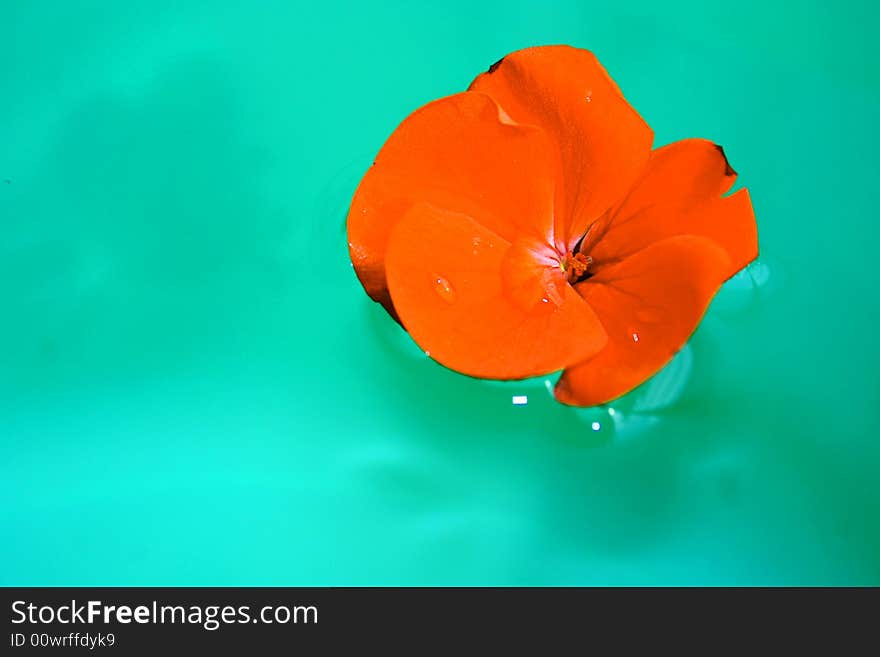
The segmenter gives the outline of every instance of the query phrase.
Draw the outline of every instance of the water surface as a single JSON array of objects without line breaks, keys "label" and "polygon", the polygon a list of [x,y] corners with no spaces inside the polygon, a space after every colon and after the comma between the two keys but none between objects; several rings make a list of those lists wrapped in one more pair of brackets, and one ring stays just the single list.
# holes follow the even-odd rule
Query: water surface
[{"label": "water surface", "polygon": [[[876,196],[880,57],[868,27],[877,19],[865,3],[773,3],[751,0],[721,9],[701,3],[495,2],[475,3],[95,2],[0,2],[0,565],[1,584],[880,584],[880,413]],[[659,377],[611,407],[573,411],[550,400],[543,379],[506,384],[468,380],[429,361],[362,291],[347,260],[343,218],[354,187],[385,138],[408,112],[427,101],[463,89],[474,75],[511,50],[540,43],[567,43],[595,50],[662,143],[697,135],[721,142],[753,198],[759,221],[761,260],[726,286],[690,344]]]}]

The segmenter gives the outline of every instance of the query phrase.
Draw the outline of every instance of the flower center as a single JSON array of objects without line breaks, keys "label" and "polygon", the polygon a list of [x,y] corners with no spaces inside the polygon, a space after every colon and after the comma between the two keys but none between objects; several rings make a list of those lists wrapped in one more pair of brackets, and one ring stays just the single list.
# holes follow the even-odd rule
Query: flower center
[{"label": "flower center", "polygon": [[579,252],[574,254],[569,250],[560,261],[559,266],[565,276],[568,283],[573,284],[578,282],[586,276],[589,268],[593,261],[592,257]]}]

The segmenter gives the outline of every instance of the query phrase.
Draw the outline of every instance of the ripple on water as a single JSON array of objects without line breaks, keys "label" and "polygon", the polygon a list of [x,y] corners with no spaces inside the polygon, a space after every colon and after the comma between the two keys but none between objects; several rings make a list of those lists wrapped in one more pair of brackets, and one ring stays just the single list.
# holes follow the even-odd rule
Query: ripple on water
[{"label": "ripple on water", "polygon": [[362,298],[363,311],[367,325],[376,339],[376,348],[381,350],[395,361],[406,364],[411,364],[424,361],[429,357],[400,325],[392,319],[381,305],[372,301],[364,294]]},{"label": "ripple on water", "polygon": [[729,505],[737,504],[751,484],[749,477],[751,457],[746,449],[720,446],[714,449],[693,462],[688,470],[692,486],[702,489],[704,501],[709,504],[718,503]]},{"label": "ripple on water", "polygon": [[442,508],[464,501],[461,491],[466,490],[461,469],[451,467],[445,455],[414,447],[410,444],[402,442],[390,444],[375,444],[356,447],[339,457],[340,476],[345,480],[362,483],[381,504],[397,507],[399,511],[417,512],[428,509]]},{"label": "ripple on water", "polygon": [[[328,177],[325,183],[316,193],[311,216],[307,217],[303,227],[297,235],[297,241],[289,247],[300,259],[304,257],[311,259],[312,264],[325,268],[327,263],[333,261],[342,254],[347,258],[346,243],[346,222],[350,203],[359,182],[370,166],[371,155],[363,154],[350,160]],[[302,243],[310,244],[308,249],[302,249]]]},{"label": "ripple on water", "polygon": [[677,403],[686,390],[693,370],[694,358],[692,346],[686,346],[657,374],[633,391],[605,405],[573,411],[581,426],[593,433],[593,443],[630,441],[651,430],[661,423],[660,413]]}]

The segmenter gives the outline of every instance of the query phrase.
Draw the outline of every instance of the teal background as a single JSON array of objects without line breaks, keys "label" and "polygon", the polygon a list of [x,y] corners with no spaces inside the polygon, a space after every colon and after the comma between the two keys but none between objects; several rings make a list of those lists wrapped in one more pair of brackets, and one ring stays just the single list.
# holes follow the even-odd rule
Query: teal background
[{"label": "teal background", "polygon": [[[878,383],[877,164],[880,63],[870,3],[748,0],[716,7],[704,2],[175,2],[0,1],[0,260],[0,585],[655,584],[880,584],[880,387]],[[566,43],[594,50],[663,143],[696,135],[720,142],[753,195],[762,243],[760,261],[726,285],[686,350],[654,380],[608,408],[574,410],[552,402],[542,380],[500,384],[467,379],[432,363],[363,293],[347,261],[343,218],[354,187],[386,137],[408,113],[428,100],[462,90],[473,76],[511,50],[542,43]],[[527,407],[512,407],[514,394],[528,394]]]}]

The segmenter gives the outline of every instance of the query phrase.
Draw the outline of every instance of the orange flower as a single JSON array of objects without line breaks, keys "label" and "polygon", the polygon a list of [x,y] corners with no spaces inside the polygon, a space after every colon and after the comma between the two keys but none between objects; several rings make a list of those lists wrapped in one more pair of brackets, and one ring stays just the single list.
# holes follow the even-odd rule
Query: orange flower
[{"label": "orange flower", "polygon": [[411,114],[388,139],[354,195],[348,218],[350,256],[366,292],[402,324],[421,348],[442,365],[477,378],[516,379],[565,370],[554,391],[561,403],[587,406],[606,402],[631,390],[663,367],[692,334],[720,285],[757,256],[756,223],[747,190],[725,196],[736,176],[720,147],[700,139],[685,140],[652,150],[653,134],[591,52],[564,46],[527,48],[508,55],[474,80],[468,91],[429,103]]}]

